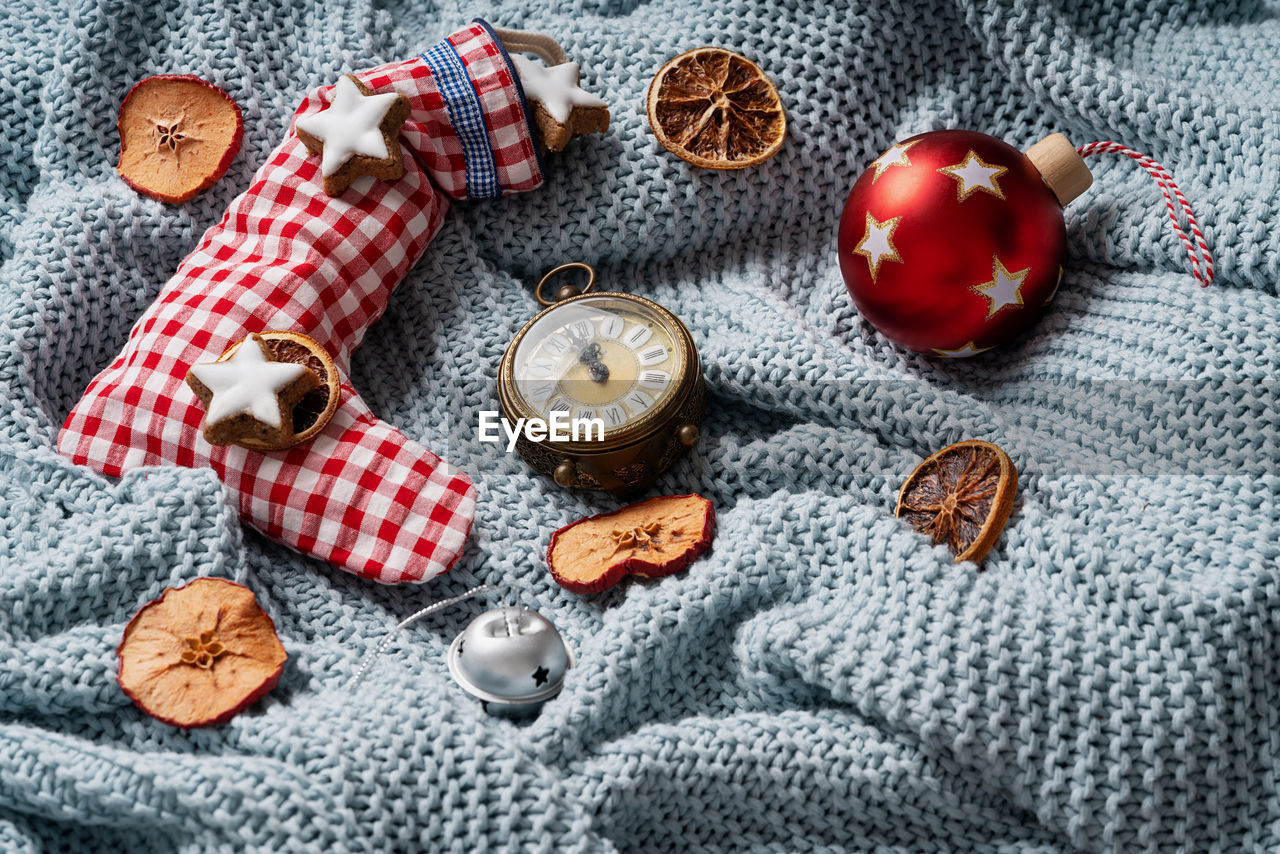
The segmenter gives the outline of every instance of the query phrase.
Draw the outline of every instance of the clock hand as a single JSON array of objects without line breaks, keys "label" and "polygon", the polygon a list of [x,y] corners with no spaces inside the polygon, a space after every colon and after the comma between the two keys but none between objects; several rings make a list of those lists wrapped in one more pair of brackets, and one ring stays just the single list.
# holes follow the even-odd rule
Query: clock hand
[{"label": "clock hand", "polygon": [[591,343],[580,351],[578,358],[581,363],[586,364],[593,381],[603,384],[609,380],[609,368],[600,360],[601,350],[599,343]]}]

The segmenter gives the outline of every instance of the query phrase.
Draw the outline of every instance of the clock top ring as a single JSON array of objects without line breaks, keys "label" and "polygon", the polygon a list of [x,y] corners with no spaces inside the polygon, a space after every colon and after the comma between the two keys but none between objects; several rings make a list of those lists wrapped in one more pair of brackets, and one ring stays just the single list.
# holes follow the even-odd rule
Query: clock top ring
[{"label": "clock top ring", "polygon": [[[549,271],[539,282],[535,291],[535,298],[540,305],[548,307],[571,297],[591,292],[596,282],[596,271],[592,266],[584,262],[568,262]],[[555,300],[548,300],[543,294],[543,288],[552,278],[569,269],[581,269],[587,272],[588,276],[587,284],[581,289],[571,285],[562,286]]]}]

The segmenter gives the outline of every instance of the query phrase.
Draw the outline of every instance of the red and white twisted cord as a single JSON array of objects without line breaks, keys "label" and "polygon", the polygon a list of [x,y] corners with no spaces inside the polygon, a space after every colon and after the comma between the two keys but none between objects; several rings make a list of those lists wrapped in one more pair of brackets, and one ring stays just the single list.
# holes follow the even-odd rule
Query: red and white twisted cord
[{"label": "red and white twisted cord", "polygon": [[[1197,220],[1188,201],[1170,174],[1164,166],[1150,157],[1121,144],[1110,141],[1098,141],[1081,146],[1076,150],[1083,157],[1104,153],[1121,154],[1134,160],[1151,175],[1160,187],[1175,231],[1187,251],[1191,263],[1193,276],[1200,282],[1202,287],[1208,286],[1214,277],[1213,259]],[[1186,221],[1186,231],[1179,216],[1180,211]]]}]

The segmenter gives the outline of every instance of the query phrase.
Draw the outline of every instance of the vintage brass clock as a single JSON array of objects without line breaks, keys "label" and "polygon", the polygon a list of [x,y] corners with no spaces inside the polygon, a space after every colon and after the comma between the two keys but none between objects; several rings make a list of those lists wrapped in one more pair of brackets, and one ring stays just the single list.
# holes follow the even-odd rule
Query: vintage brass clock
[{"label": "vintage brass clock", "polygon": [[[557,436],[568,441],[533,441],[523,432],[516,442],[516,450],[532,467],[566,487],[628,493],[644,490],[687,449],[698,441],[705,407],[705,388],[696,347],[686,327],[674,314],[652,301],[625,293],[593,292],[596,271],[585,263],[570,263],[550,271],[539,284],[535,296],[544,309],[521,330],[506,349],[500,365],[498,387],[502,415],[511,425],[531,418],[551,426],[566,425]],[[581,291],[569,284],[560,288],[554,301],[542,294],[550,279],[574,267],[588,272],[588,283]]]}]

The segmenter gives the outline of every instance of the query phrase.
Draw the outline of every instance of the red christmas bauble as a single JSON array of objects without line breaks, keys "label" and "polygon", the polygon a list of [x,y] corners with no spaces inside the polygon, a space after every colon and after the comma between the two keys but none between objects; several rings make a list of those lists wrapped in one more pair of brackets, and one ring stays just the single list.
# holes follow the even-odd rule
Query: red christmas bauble
[{"label": "red christmas bauble", "polygon": [[860,313],[883,334],[903,347],[937,356],[968,356],[1003,344],[1033,324],[1055,294],[1063,271],[1066,237],[1062,205],[1024,153],[998,139],[981,133],[954,130],[925,133],[898,143],[874,161],[853,186],[845,204],[838,239],[840,266],[847,287]]}]

